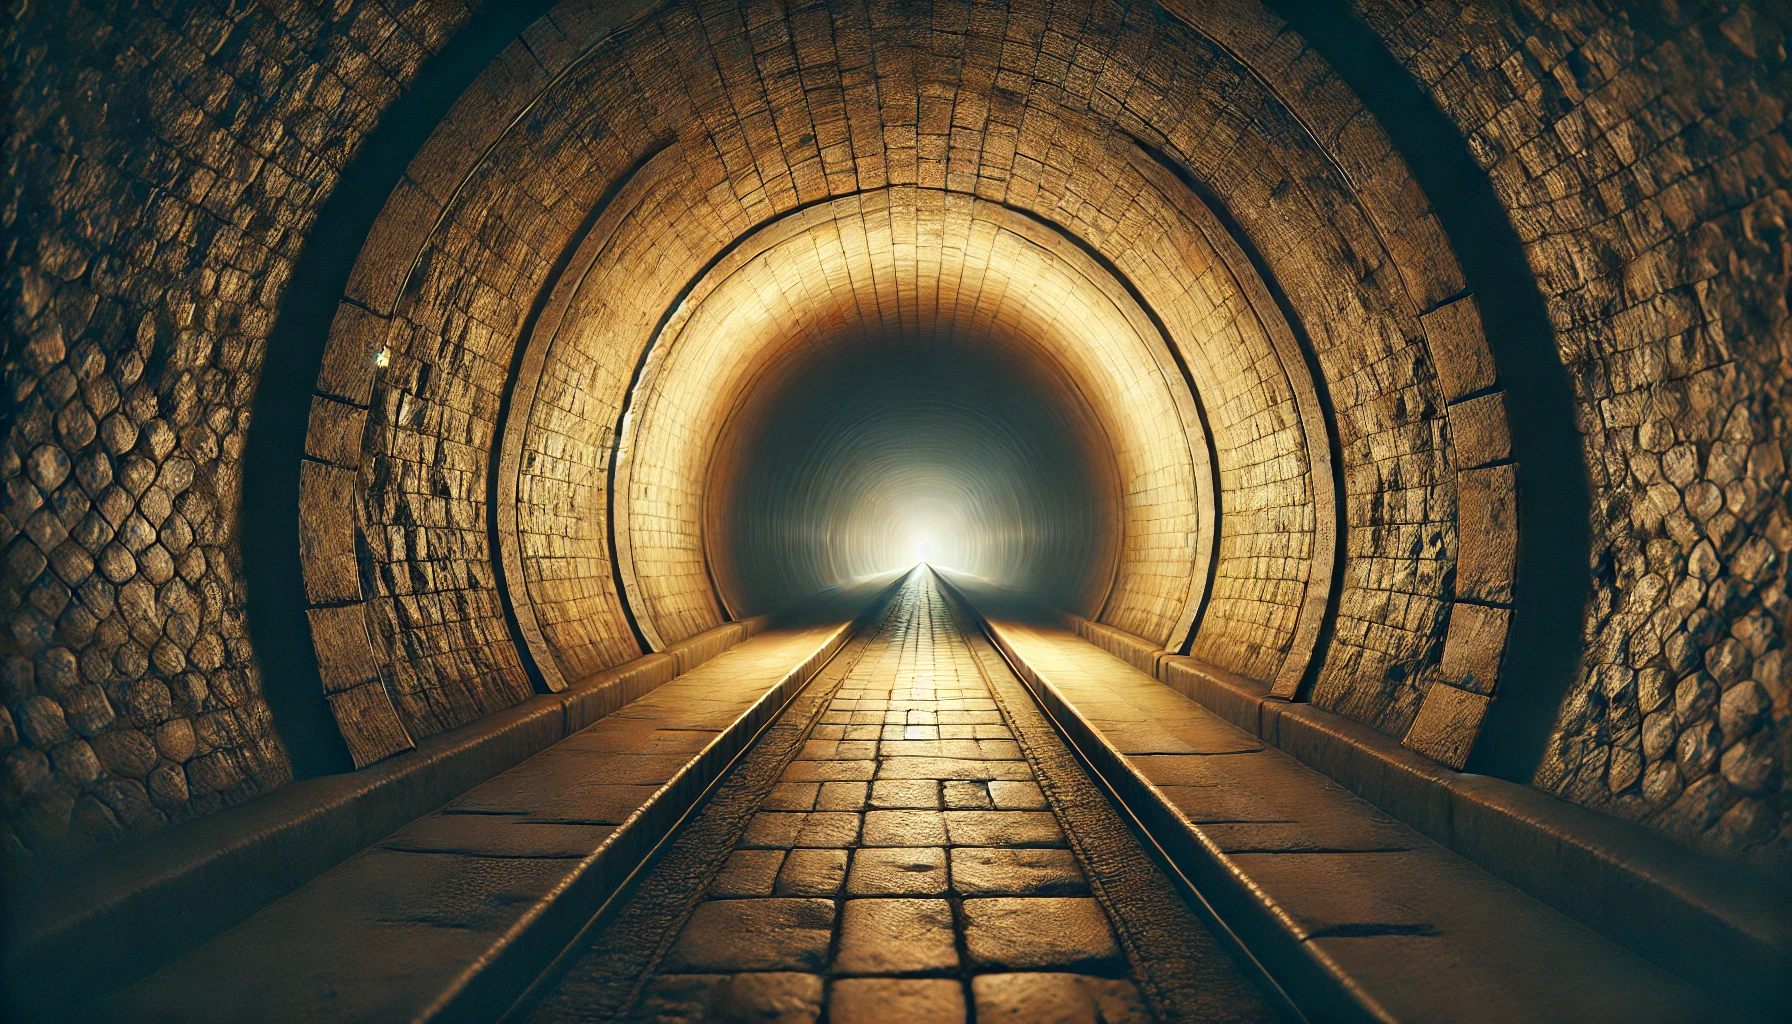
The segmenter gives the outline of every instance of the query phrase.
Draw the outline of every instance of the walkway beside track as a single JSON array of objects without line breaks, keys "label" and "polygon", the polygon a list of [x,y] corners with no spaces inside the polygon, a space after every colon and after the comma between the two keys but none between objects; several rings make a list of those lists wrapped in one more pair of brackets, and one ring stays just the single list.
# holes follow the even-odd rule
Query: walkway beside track
[{"label": "walkway beside track", "polygon": [[905,1024],[1023,1022],[1267,1021],[1276,1018],[1270,1006],[1155,867],[983,637],[944,594],[936,577],[926,570],[913,575],[884,620],[849,647],[746,758],[621,912],[582,944],[519,1016],[534,1024],[617,1019],[642,1022],[767,1021]]}]

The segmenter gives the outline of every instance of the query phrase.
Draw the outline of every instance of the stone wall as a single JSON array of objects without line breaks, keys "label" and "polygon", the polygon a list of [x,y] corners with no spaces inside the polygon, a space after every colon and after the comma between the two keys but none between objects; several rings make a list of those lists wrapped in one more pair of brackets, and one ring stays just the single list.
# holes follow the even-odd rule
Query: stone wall
[{"label": "stone wall", "polygon": [[129,3],[17,4],[0,45],[9,110],[0,234],[5,254],[5,508],[0,520],[0,617],[8,621],[0,729],[0,786],[9,862],[58,856],[217,809],[284,782],[291,770],[268,713],[246,630],[236,528],[244,436],[265,338],[316,209],[383,109],[468,13],[459,3],[302,5],[185,4],[176,15]]},{"label": "stone wall", "polygon": [[1536,782],[1577,802],[1640,821],[1705,850],[1779,866],[1792,857],[1792,673],[1783,652],[1792,606],[1785,593],[1792,532],[1787,483],[1792,335],[1787,306],[1792,135],[1787,128],[1792,20],[1780,4],[1504,3],[1472,13],[1453,4],[1365,4],[1361,12],[1457,124],[1509,210],[1544,293],[1573,382],[1594,498],[1593,597],[1585,624],[1587,654]]},{"label": "stone wall", "polygon": [[[1174,648],[1200,614],[1192,652],[1461,764],[1501,687],[1518,552],[1504,388],[1453,245],[1381,125],[1314,51],[1255,0],[1124,7],[1084,4],[844,4],[786,9],[566,2],[509,46],[437,128],[367,238],[318,375],[304,479],[345,510],[307,535],[306,587],[332,702],[387,710],[359,757],[369,760],[522,699],[532,688],[506,608],[536,660],[573,679],[637,655],[630,611],[652,644],[720,622],[705,524],[710,452],[738,402],[776,358],[858,327],[907,338],[941,327],[1052,352],[1094,409],[1122,478],[1118,581],[1102,620]],[[468,15],[460,5],[362,2],[328,8],[24,6],[0,46],[13,116],[6,152],[6,433],[0,610],[8,619],[0,784],[12,858],[55,856],[230,804],[289,777],[243,624],[237,529],[243,439],[264,343],[316,211],[382,112]],[[1523,241],[1571,377],[1594,500],[1586,654],[1536,782],[1719,855],[1773,865],[1792,855],[1792,669],[1787,666],[1789,266],[1786,14],[1766,4],[1363,2],[1356,11],[1459,128]],[[848,199],[911,211],[906,235],[874,226],[807,236],[808,254],[739,279],[763,317],[704,325],[691,292],[743,238]],[[1001,217],[1032,222],[1051,258],[997,245]],[[499,581],[492,518],[511,523],[519,581]],[[1146,338],[1145,349],[1067,346],[1078,333]],[[967,274],[992,282],[987,310],[955,293]],[[513,492],[486,501],[514,436]],[[749,334],[754,361],[710,373]],[[1028,295],[1020,285],[1051,278],[1063,293]],[[611,464],[628,428],[644,442]],[[920,296],[955,313],[916,317]]]}]

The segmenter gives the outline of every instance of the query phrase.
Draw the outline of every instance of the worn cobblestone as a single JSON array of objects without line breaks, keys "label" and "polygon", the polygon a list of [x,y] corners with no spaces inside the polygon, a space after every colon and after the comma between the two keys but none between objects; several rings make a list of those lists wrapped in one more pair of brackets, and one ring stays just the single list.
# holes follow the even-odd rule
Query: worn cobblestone
[{"label": "worn cobblestone", "polygon": [[[1050,811],[935,811],[944,781],[938,774],[884,789],[897,802],[932,806],[864,811],[866,839],[846,849],[807,849],[787,835],[788,854],[754,848],[752,825],[768,812],[720,808],[741,821],[734,853],[712,848],[709,857],[727,861],[709,884],[708,899],[669,927],[678,935],[634,1008],[632,1019],[701,1020],[695,997],[680,1010],[665,993],[687,991],[691,969],[728,973],[736,986],[743,970],[807,970],[817,942],[806,929],[795,953],[779,954],[789,944],[760,927],[754,952],[697,956],[698,951],[730,949],[744,922],[785,921],[799,904],[817,927],[832,924],[827,1012],[830,1020],[963,1020],[985,972],[1042,968],[1092,972],[1114,980],[1089,979],[1097,990],[1153,1020],[1129,980],[1132,964],[1121,952],[1103,905],[1096,900]],[[858,755],[845,745],[869,741],[876,766],[915,759],[884,754],[880,748],[918,742],[900,737],[951,714],[995,715],[998,728],[1007,729],[958,621],[930,573],[910,577],[889,620],[860,634],[863,651],[838,687],[823,694],[807,742],[793,743],[786,772],[822,757]],[[610,950],[645,937],[618,924],[597,939],[535,1010],[534,1020],[583,1019],[615,1003],[630,984],[611,967]],[[833,880],[832,865],[849,863],[844,891],[831,901],[779,899],[767,882],[780,855],[785,866],[808,856]],[[1261,1011],[1222,956],[1211,963],[1204,1019],[1260,1019]],[[1026,826],[1014,837],[993,830],[960,839],[947,835],[952,814],[985,822],[1021,820]],[[820,734],[862,715],[877,719],[865,724],[894,738],[856,741]],[[990,737],[1005,746],[989,752],[1031,774],[1017,743]],[[790,806],[793,785],[785,781],[759,790],[759,799]],[[1154,937],[1197,957],[1201,942],[1179,932]],[[1074,1011],[1088,1003],[1071,974],[1071,985],[1060,1002]],[[871,837],[875,821],[885,840],[938,845],[877,845]],[[869,985],[859,978],[896,975],[901,983]],[[899,1001],[879,1008],[868,1001],[874,992]],[[1179,1003],[1162,1019],[1186,1019]],[[1037,839],[1054,844],[1045,850],[1021,845]],[[1109,833],[1100,842],[1132,841]],[[985,789],[987,783],[952,780]]]}]

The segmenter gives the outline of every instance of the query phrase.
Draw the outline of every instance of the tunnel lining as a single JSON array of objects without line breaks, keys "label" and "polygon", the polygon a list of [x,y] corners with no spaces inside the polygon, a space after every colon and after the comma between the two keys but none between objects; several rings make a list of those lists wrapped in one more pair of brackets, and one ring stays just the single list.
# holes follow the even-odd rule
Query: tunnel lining
[{"label": "tunnel lining", "polygon": [[[701,282],[684,289],[664,327],[655,332],[652,353],[646,359],[647,370],[633,390],[656,394],[674,385],[658,381],[660,360],[672,358],[666,341],[675,346],[689,324],[695,321],[707,301],[735,275],[781,245],[792,244],[812,231],[838,223],[838,216],[823,211],[858,211],[859,215],[884,210],[884,193],[853,193],[827,201],[826,205],[803,208],[758,229],[731,247],[725,259],[707,269]],[[1099,264],[1089,260],[1081,246],[1064,247],[1062,229],[975,197],[940,193],[945,204],[967,204],[972,225],[987,217],[1057,260],[1074,251],[1073,260],[1088,260],[1076,273],[1096,286],[1118,313],[1125,318],[1156,364],[1155,371],[1177,409],[1191,464],[1198,465],[1203,447],[1186,441],[1188,428],[1202,429],[1192,396],[1180,390],[1188,385],[1174,366],[1165,366],[1170,345],[1148,313],[1136,307],[1136,299]],[[611,495],[630,495],[634,454],[641,444],[636,434],[626,432],[619,442],[625,457],[618,460],[618,482]],[[1190,619],[1201,594],[1192,587],[1180,616]],[[619,547],[632,548],[632,525],[617,534]],[[712,425],[704,437],[713,439],[718,421],[713,411],[705,421]],[[618,560],[631,573],[637,571],[628,556]],[[924,209],[926,190],[920,190],[918,209]],[[899,202],[890,203],[889,210],[910,209]],[[641,430],[640,421],[630,420],[633,430]],[[1201,516],[1196,523],[1210,522],[1210,516]],[[632,602],[640,609],[640,598]]]},{"label": "tunnel lining", "polygon": [[[647,191],[684,159],[682,146],[673,140],[654,149],[614,183],[566,248],[563,260],[540,289],[536,307],[524,323],[499,418],[499,445],[495,445],[488,512],[492,521],[493,549],[499,553],[500,593],[512,617],[519,642],[547,692],[559,692],[568,684],[552,646],[541,632],[527,585],[517,521],[518,491],[523,450],[542,373],[570,303],[621,221],[633,213]],[[650,651],[625,603],[623,608],[639,645],[638,654]]]}]

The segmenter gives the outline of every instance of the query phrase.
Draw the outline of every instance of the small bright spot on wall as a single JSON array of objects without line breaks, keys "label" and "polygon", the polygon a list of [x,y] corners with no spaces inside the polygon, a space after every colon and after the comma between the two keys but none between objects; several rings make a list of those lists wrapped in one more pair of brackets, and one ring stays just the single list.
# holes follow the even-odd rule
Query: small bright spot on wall
[{"label": "small bright spot on wall", "polygon": [[387,368],[390,364],[390,352],[388,348],[383,347],[376,352],[373,358],[374,364],[377,368]]}]

